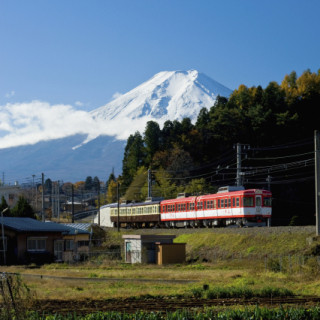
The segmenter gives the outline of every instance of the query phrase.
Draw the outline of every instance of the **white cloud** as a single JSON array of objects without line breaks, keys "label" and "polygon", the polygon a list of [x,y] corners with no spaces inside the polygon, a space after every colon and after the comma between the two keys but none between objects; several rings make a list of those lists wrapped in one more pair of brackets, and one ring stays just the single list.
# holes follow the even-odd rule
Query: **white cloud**
[{"label": "white cloud", "polygon": [[15,95],[15,91],[12,90],[12,91],[5,94],[6,99],[7,98],[11,98]]},{"label": "white cloud", "polygon": [[120,92],[115,92],[112,96],[112,100],[114,100],[122,96],[124,94],[118,93]]},{"label": "white cloud", "polygon": [[2,130],[2,134],[0,138],[0,148],[7,148],[21,145],[34,144],[38,142],[61,138],[77,134],[82,134],[87,135],[87,139],[83,142],[85,143],[101,135],[115,136],[119,139],[126,139],[132,133],[144,127],[146,119],[139,119],[133,122],[132,119],[122,119],[118,121],[103,120],[94,118],[89,112],[82,110],[78,110],[71,106],[62,104],[54,105],[41,101],[34,101],[25,103],[9,103],[0,107],[0,130]]},{"label": "white cloud", "polygon": [[75,106],[80,107],[84,106],[84,103],[80,101],[76,101],[75,104]]}]

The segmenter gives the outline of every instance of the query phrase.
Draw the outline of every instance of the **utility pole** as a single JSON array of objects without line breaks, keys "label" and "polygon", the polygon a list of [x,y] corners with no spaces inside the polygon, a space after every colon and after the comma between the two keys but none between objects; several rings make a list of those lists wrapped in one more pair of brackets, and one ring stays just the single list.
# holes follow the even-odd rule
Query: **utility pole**
[{"label": "utility pole", "polygon": [[58,200],[57,198],[58,202],[57,207],[58,213],[57,211],[58,215],[58,221],[60,221],[60,181],[58,180],[57,188],[58,194]]},{"label": "utility pole", "polygon": [[148,198],[151,198],[152,196],[152,180],[151,171],[152,170],[148,169]]},{"label": "utility pole", "polygon": [[245,145],[238,143],[236,144],[237,162],[236,180],[236,185],[238,186],[242,186],[243,184],[242,178],[243,172],[241,172],[242,164],[242,149],[246,149],[245,148],[249,149],[250,147],[249,145]]},{"label": "utility pole", "polygon": [[45,222],[45,216],[44,201],[44,191],[45,193],[44,186],[44,175],[42,172],[42,221]]},{"label": "utility pole", "polygon": [[238,142],[236,146],[237,158],[237,169],[236,184],[237,186],[241,186],[242,185],[241,176],[241,144],[239,143]]},{"label": "utility pole", "polygon": [[100,227],[100,180],[97,187],[97,194],[98,200],[97,198],[98,202],[98,224]]},{"label": "utility pole", "polygon": [[72,223],[74,223],[74,188],[73,183],[71,187],[72,191],[72,214],[71,212],[72,216]]},{"label": "utility pole", "polygon": [[54,218],[55,214],[55,183],[56,182],[52,181],[51,199],[51,212],[52,216],[51,219]]},{"label": "utility pole", "polygon": [[35,194],[34,189],[34,182],[35,174],[33,174],[32,177],[33,178],[32,183],[32,204],[35,209],[35,197],[34,192]]},{"label": "utility pole", "polygon": [[316,213],[316,235],[319,236],[320,232],[320,219],[319,215],[320,211],[320,138],[319,131],[315,130],[314,135],[315,155],[315,193]]},{"label": "utility pole", "polygon": [[117,228],[119,233],[120,229],[120,220],[119,222],[120,218],[119,220],[120,208],[120,202],[119,191],[120,193],[119,188],[119,181],[117,184]]},{"label": "utility pole", "polygon": [[269,174],[266,180],[268,184],[268,190],[271,191],[271,179],[272,179],[270,175]]}]

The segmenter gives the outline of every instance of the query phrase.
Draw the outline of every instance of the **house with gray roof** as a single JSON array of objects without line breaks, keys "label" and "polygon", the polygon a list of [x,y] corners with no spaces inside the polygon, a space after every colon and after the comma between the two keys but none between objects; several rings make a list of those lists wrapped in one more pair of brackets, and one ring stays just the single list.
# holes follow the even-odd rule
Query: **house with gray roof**
[{"label": "house with gray roof", "polygon": [[82,229],[67,225],[51,222],[43,222],[29,218],[7,217],[0,218],[1,227],[0,244],[0,264],[28,264],[33,263],[40,264],[58,261],[74,261],[79,259],[79,250],[84,254],[89,251],[90,232]]}]

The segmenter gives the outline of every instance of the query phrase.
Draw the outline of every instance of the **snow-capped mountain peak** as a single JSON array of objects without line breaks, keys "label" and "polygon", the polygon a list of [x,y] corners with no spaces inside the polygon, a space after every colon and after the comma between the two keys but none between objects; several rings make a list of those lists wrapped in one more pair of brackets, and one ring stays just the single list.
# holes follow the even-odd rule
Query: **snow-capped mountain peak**
[{"label": "snow-capped mountain peak", "polygon": [[152,120],[162,123],[167,120],[181,120],[187,116],[194,122],[200,110],[204,107],[210,108],[214,103],[218,95],[229,97],[231,90],[195,70],[188,71],[167,71],[159,72],[150,79],[127,93],[119,97],[107,104],[91,112],[93,116],[98,119],[111,120],[129,119],[133,121],[145,119],[145,121]]}]

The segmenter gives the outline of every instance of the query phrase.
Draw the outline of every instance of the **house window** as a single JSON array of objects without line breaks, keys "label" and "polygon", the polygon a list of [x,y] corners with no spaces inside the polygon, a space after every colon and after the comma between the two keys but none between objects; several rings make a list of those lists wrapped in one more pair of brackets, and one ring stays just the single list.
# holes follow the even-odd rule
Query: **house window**
[{"label": "house window", "polygon": [[89,241],[87,241],[81,240],[83,241],[78,241],[77,243],[79,248],[80,247],[85,246],[89,246]]},{"label": "house window", "polygon": [[27,239],[27,250],[30,251],[46,251],[46,238],[35,237],[31,237]]},{"label": "house window", "polygon": [[67,251],[72,251],[74,248],[74,241],[72,240],[66,240],[65,245],[66,252]]}]

